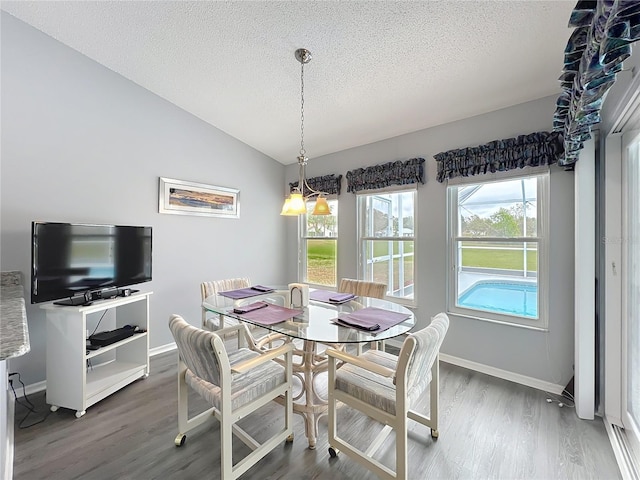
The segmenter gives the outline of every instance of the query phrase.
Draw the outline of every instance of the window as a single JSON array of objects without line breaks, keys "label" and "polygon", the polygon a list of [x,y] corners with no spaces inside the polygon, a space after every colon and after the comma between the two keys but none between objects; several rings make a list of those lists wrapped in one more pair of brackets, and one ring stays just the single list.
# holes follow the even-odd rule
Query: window
[{"label": "window", "polygon": [[311,215],[315,205],[315,201],[306,201],[307,215],[302,218],[301,248],[302,256],[300,276],[303,282],[316,285],[336,287],[337,283],[337,250],[338,228],[338,199],[327,199],[332,215]]},{"label": "window", "polygon": [[384,193],[358,194],[359,251],[360,255],[361,279],[387,284],[387,296],[413,304],[414,297],[415,259],[414,247],[415,241],[415,209],[416,189]]},{"label": "window", "polygon": [[546,328],[546,249],[547,215],[545,209],[548,186],[548,174],[544,175],[448,187],[449,229],[449,310],[453,313],[489,320],[542,328]]}]

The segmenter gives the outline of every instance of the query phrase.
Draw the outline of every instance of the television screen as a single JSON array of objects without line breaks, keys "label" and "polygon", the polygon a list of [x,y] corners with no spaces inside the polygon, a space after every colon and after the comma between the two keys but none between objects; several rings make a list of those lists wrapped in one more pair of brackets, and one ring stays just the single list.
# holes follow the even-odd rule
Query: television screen
[{"label": "television screen", "polygon": [[32,222],[32,260],[31,283],[31,303],[38,303],[74,297],[89,292],[124,287],[152,280],[152,227],[57,223],[47,222]]}]

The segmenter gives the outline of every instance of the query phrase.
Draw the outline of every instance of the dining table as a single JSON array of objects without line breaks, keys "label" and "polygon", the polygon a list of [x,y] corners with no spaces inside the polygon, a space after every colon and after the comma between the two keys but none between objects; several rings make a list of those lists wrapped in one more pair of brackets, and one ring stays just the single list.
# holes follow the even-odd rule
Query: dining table
[{"label": "dining table", "polygon": [[[254,338],[253,348],[266,349],[280,342],[293,342],[295,346],[294,352],[293,375],[301,383],[293,396],[293,410],[304,418],[309,449],[315,449],[317,440],[319,419],[327,413],[327,373],[328,361],[324,351],[328,347],[341,349],[389,339],[408,333],[415,325],[415,316],[411,310],[400,304],[384,299],[356,296],[340,303],[315,300],[313,290],[307,306],[291,307],[289,290],[275,290],[245,298],[233,300],[233,306],[220,301],[220,293],[205,298],[202,304],[204,309],[223,318],[225,317],[266,329],[267,333],[262,338]],[[346,319],[357,311],[372,312],[378,315],[383,328],[373,332],[336,323],[339,317]],[[266,316],[258,309],[250,314],[240,307],[254,305],[264,302],[280,308],[281,321],[265,321]]]}]

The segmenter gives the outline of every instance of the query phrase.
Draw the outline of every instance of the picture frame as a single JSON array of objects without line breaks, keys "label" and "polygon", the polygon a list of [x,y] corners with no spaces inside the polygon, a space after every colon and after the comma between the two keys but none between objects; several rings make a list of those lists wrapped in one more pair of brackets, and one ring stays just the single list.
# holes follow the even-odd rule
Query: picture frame
[{"label": "picture frame", "polygon": [[171,214],[205,216],[232,218],[239,218],[239,189],[216,186],[206,184],[160,177],[159,182],[159,213]]}]

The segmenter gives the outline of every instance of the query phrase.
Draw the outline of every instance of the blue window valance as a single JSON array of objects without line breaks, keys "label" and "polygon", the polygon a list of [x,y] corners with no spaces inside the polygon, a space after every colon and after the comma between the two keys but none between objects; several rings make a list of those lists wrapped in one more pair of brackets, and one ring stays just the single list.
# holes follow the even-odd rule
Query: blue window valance
[{"label": "blue window valance", "polygon": [[591,138],[591,127],[600,122],[600,112],[605,94],[616,80],[616,73],[622,69],[622,62],[631,55],[631,44],[640,38],[640,2],[624,0],[593,0],[589,1],[578,1],[572,12],[569,22],[569,27],[575,27],[564,51],[564,68],[560,79],[563,92],[558,98],[554,118],[554,131],[562,133],[564,140],[564,155],[557,163],[563,166],[571,166],[577,161],[579,152],[583,147],[583,142]]},{"label": "blue window valance", "polygon": [[388,187],[395,185],[402,185],[418,183],[425,184],[424,175],[424,158],[414,158],[404,161],[397,161],[369,167],[352,170],[347,172],[346,176],[348,187],[348,192],[355,193],[362,190],[370,190]]},{"label": "blue window valance", "polygon": [[437,181],[441,183],[448,179],[461,176],[468,176],[505,171],[528,166],[534,167],[556,163],[562,152],[562,139],[559,133],[542,131],[503,140],[496,140],[480,146],[463,148],[439,153],[433,156],[437,163]]},{"label": "blue window valance", "polygon": [[[342,175],[329,174],[329,175],[320,176],[307,179],[307,184],[314,190],[322,192],[328,195],[339,195],[341,190],[341,185]],[[293,183],[289,183],[290,191],[299,186],[298,185],[299,181]]]}]

